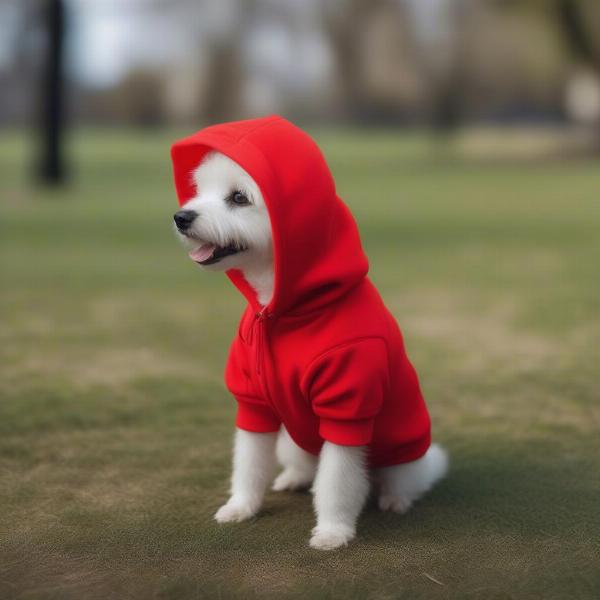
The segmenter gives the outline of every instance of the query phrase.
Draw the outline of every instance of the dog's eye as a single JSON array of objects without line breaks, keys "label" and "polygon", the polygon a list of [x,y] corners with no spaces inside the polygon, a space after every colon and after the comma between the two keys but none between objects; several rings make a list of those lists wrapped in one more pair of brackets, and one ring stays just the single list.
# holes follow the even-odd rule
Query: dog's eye
[{"label": "dog's eye", "polygon": [[234,205],[238,206],[242,206],[249,205],[250,203],[248,198],[243,192],[239,191],[234,191],[229,197],[230,202]]}]

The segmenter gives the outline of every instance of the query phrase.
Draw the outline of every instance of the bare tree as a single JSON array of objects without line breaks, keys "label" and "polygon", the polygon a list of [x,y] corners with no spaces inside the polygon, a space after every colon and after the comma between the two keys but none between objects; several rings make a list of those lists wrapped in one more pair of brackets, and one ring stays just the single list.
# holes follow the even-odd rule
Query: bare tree
[{"label": "bare tree", "polygon": [[325,2],[323,6],[323,20],[326,32],[330,41],[336,61],[341,94],[341,103],[347,116],[351,119],[363,117],[369,103],[365,97],[362,73],[363,35],[366,20],[381,0],[373,0],[369,3],[362,0],[346,0],[335,3],[331,7]]},{"label": "bare tree", "polygon": [[411,24],[410,33],[416,53],[418,66],[426,81],[431,94],[430,123],[434,131],[441,134],[450,134],[460,125],[462,105],[464,101],[463,91],[464,79],[464,53],[465,21],[467,12],[467,0],[408,0],[400,4],[406,7],[406,16]]},{"label": "bare tree", "polygon": [[62,144],[64,124],[64,83],[63,62],[65,19],[65,10],[63,0],[45,0],[42,14],[47,37],[47,51],[43,70],[41,120],[41,135],[40,178],[45,184],[54,185],[63,182],[66,174],[62,150]]},{"label": "bare tree", "polygon": [[[582,63],[586,65],[600,78],[600,53],[598,45],[593,42],[593,34],[588,25],[585,12],[581,4],[576,0],[557,0],[557,14],[560,26],[566,41],[573,55]],[[596,134],[596,150],[600,152],[600,126],[595,128]]]},{"label": "bare tree", "polygon": [[557,12],[561,28],[571,50],[576,57],[593,67],[600,72],[600,57],[596,52],[592,39],[592,34],[587,27],[584,13],[580,4],[577,0],[558,0],[557,7]]}]

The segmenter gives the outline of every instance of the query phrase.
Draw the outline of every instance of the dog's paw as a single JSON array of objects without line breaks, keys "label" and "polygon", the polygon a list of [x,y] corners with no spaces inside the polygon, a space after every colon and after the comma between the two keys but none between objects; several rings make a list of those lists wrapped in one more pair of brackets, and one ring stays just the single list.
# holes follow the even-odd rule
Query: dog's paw
[{"label": "dog's paw", "polygon": [[250,518],[256,514],[257,509],[249,503],[231,499],[218,510],[214,516],[215,520],[220,523],[237,522],[241,522]]},{"label": "dog's paw", "polygon": [[405,514],[409,510],[412,505],[412,501],[405,497],[398,495],[388,495],[384,494],[379,497],[378,504],[380,510],[385,511],[389,510],[401,514]]},{"label": "dog's paw", "polygon": [[321,550],[332,550],[347,545],[355,536],[355,531],[350,527],[343,525],[321,527],[317,526],[312,531],[312,536],[310,540],[310,547]]},{"label": "dog's paw", "polygon": [[287,468],[279,474],[272,485],[272,491],[295,491],[308,488],[310,486],[312,479],[296,469]]}]

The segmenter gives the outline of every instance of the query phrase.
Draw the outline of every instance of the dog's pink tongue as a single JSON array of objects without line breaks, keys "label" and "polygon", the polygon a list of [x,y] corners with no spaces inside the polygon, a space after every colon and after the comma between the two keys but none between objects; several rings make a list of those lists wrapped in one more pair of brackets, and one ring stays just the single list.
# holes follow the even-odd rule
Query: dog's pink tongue
[{"label": "dog's pink tongue", "polygon": [[189,252],[189,255],[191,259],[197,262],[202,262],[206,260],[211,257],[216,247],[215,245],[211,244],[203,244],[203,245]]}]

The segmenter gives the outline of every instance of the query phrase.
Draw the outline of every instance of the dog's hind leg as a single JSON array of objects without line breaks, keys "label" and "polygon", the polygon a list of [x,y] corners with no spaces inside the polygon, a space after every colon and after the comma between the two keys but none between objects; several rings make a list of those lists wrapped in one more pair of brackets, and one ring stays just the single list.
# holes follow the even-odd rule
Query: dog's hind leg
[{"label": "dog's hind leg", "polygon": [[292,439],[284,427],[282,427],[277,440],[276,451],[277,458],[283,469],[274,482],[272,488],[274,491],[295,490],[304,489],[310,487],[315,476],[318,461],[317,457],[301,449]]},{"label": "dog's hind leg", "polygon": [[381,510],[389,510],[403,514],[407,512],[414,502],[432,488],[437,481],[444,477],[448,469],[448,457],[446,451],[439,445],[433,443],[424,456],[412,462],[379,469],[375,471],[375,481],[379,484],[380,488],[378,504]]}]

